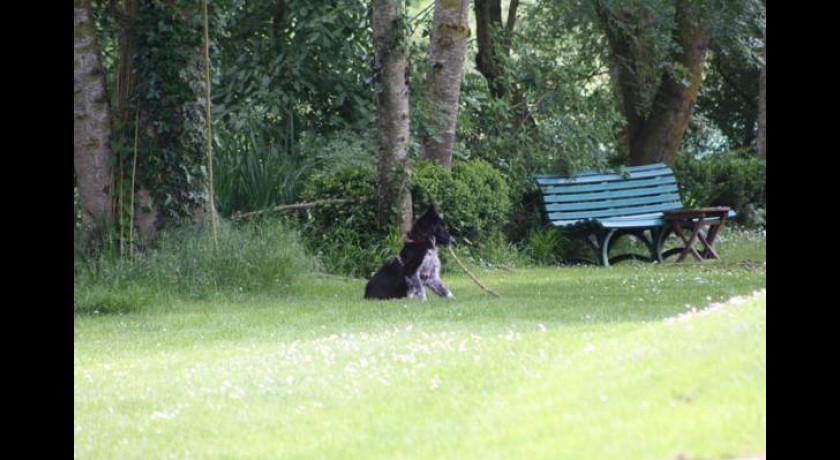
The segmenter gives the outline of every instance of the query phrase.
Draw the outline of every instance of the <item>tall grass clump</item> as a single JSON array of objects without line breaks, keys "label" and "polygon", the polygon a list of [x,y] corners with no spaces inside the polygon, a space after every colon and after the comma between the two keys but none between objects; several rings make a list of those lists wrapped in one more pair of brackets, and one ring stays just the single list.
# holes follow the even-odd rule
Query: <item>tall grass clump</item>
[{"label": "tall grass clump", "polygon": [[173,229],[162,232],[154,248],[136,256],[133,260],[102,255],[77,265],[74,271],[74,313],[88,312],[111,313],[134,311],[153,304],[178,299],[202,299],[216,297],[233,297],[245,295],[270,296],[288,293],[297,275],[314,270],[314,264],[305,252],[295,233],[279,220],[260,220],[233,225],[225,222],[220,226],[218,251],[214,249],[209,231],[205,229],[187,228]]},{"label": "tall grass clump", "polygon": [[292,203],[298,200],[301,186],[316,164],[315,160],[297,152],[282,140],[275,140],[263,132],[252,128],[246,130],[244,134],[226,137],[219,147],[215,159],[215,176],[216,201],[221,215],[230,216],[238,212],[247,212],[267,209],[277,205]]}]

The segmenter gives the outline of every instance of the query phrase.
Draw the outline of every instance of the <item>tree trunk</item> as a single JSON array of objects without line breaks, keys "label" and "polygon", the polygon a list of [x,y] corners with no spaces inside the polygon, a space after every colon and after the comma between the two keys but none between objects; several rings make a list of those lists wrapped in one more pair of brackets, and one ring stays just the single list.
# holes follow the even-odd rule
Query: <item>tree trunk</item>
[{"label": "tree trunk", "polygon": [[501,47],[497,47],[494,38],[494,32],[501,32],[502,17],[501,12],[501,0],[475,0],[476,27],[478,50],[476,57],[477,68],[487,81],[492,95],[497,98],[503,97],[507,92],[507,88],[502,80],[503,70],[498,53]]},{"label": "tree trunk", "polygon": [[515,84],[507,85],[503,60],[510,56],[511,38],[516,21],[516,16],[520,0],[511,0],[508,9],[507,21],[503,23],[502,16],[501,0],[475,0],[476,30],[478,49],[476,56],[476,62],[477,68],[487,81],[491,94],[496,98],[502,98],[510,94],[510,105],[515,117],[516,127],[526,124],[530,127],[536,126],[526,103],[522,88]]},{"label": "tree trunk", "polygon": [[85,240],[89,248],[97,243],[97,239],[102,237],[111,218],[112,203],[111,188],[111,179],[110,118],[108,100],[104,83],[104,76],[100,61],[98,44],[89,0],[74,0],[74,164],[79,192],[82,224]]},{"label": "tree trunk", "polygon": [[758,116],[758,136],[757,140],[758,148],[758,157],[762,160],[766,160],[766,29],[763,37],[765,42],[763,50],[763,55],[764,61],[761,68],[759,80]]},{"label": "tree trunk", "polygon": [[378,84],[377,93],[377,122],[378,140],[377,163],[377,190],[381,212],[387,221],[400,225],[404,233],[409,231],[413,220],[411,198],[409,191],[410,173],[407,162],[407,146],[409,139],[409,100],[407,66],[407,38],[404,31],[404,5],[402,0],[373,0],[373,27],[375,50],[375,70]]},{"label": "tree trunk", "polygon": [[[201,3],[197,0],[185,2],[137,2],[136,26],[136,81],[133,87],[132,104],[138,115],[140,132],[137,166],[135,224],[142,233],[150,237],[155,228],[189,221],[209,224],[209,195],[207,175],[206,148],[207,134],[205,113],[206,105],[203,35],[203,18],[201,14]],[[154,29],[157,33],[143,33]]]},{"label": "tree trunk", "polygon": [[671,73],[665,73],[654,93],[650,110],[645,111],[645,93],[650,89],[643,87],[644,80],[633,73],[645,52],[644,46],[637,43],[632,44],[611,25],[612,20],[629,23],[634,18],[626,11],[610,14],[602,4],[598,3],[598,14],[606,33],[610,49],[610,63],[612,80],[619,90],[622,100],[622,110],[628,122],[619,143],[629,154],[630,165],[641,165],[660,162],[673,166],[694,107],[702,80],[702,75],[710,37],[708,27],[692,20],[685,4],[681,2],[677,5],[675,39],[680,48],[673,60],[682,65],[687,74],[685,80],[677,81]]},{"label": "tree trunk", "polygon": [[469,0],[435,0],[435,6],[431,36],[431,44],[428,73],[426,79],[426,109],[431,116],[427,117],[428,125],[424,127],[424,133],[421,140],[421,157],[434,160],[448,168],[451,168],[452,152],[455,138],[462,73],[465,59],[466,40],[470,33],[469,24]]},{"label": "tree trunk", "polygon": [[682,49],[677,57],[676,61],[683,65],[688,73],[687,80],[678,81],[669,73],[664,76],[654,99],[652,112],[643,123],[641,127],[630,140],[630,165],[641,165],[659,162],[664,162],[673,167],[681,147],[683,137],[688,126],[702,81],[702,75],[710,37],[708,28],[693,21],[687,15],[678,13],[678,42]]}]

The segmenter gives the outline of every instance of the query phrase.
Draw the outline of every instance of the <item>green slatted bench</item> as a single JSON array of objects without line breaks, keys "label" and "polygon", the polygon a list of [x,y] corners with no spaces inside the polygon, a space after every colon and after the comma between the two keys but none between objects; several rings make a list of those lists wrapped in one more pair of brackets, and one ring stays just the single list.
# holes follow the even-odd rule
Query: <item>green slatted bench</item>
[{"label": "green slatted bench", "polygon": [[[665,215],[669,211],[684,209],[678,191],[677,183],[672,170],[663,163],[624,168],[616,172],[600,172],[594,171],[580,172],[571,176],[555,174],[538,174],[533,177],[541,191],[543,210],[550,224],[584,240],[596,252],[599,265],[606,266],[627,259],[637,259],[662,262],[664,258],[683,249],[662,252],[665,240],[673,230]],[[651,255],[625,254],[609,257],[610,249],[618,239],[626,235],[633,235],[645,244]],[[726,216],[733,217],[736,213],[730,210]]]}]

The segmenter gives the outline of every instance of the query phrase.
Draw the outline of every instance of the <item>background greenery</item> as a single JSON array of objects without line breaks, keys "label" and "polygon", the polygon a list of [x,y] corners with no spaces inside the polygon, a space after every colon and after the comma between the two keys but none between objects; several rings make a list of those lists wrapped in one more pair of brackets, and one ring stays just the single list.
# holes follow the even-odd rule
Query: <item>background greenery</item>
[{"label": "background greenery", "polygon": [[[402,236],[378,216],[375,193],[375,86],[372,81],[373,56],[369,2],[342,0],[315,5],[305,0],[223,0],[209,3],[210,61],[216,206],[223,220],[223,236],[232,252],[238,243],[251,256],[281,257],[267,243],[284,245],[282,256],[339,276],[366,277],[399,248]],[[577,260],[585,248],[544,225],[532,173],[620,166],[628,159],[619,145],[624,121],[620,97],[611,81],[605,32],[597,20],[597,2],[559,2],[537,0],[521,2],[509,32],[497,31],[503,72],[499,79],[522,101],[496,97],[475,65],[477,45],[470,40],[462,85],[453,166],[450,172],[418,159],[416,140],[424,122],[438,115],[422,105],[432,2],[409,1],[405,24],[409,33],[412,142],[409,149],[415,215],[432,202],[439,206],[457,239],[456,249],[470,262],[487,268],[564,263]],[[160,242],[136,238],[126,244],[126,227],[131,227],[131,207],[121,198],[117,232],[105,239],[114,246],[86,254],[81,241],[78,196],[74,187],[74,275],[79,293],[98,285],[103,297],[125,275],[139,290],[165,287],[152,265],[200,263],[186,255],[207,242],[201,226],[187,218],[207,206],[203,102],[203,61],[196,56],[202,45],[200,3],[196,0],[145,3],[92,1],[107,88],[121,114],[115,118],[118,190],[123,194],[134,180],[148,189],[163,213]],[[709,12],[722,7],[713,19],[714,33],[695,112],[675,167],[686,206],[729,205],[738,212],[737,224],[759,231],[766,229],[766,162],[755,158],[757,74],[762,64],[764,2],[721,3],[697,2],[697,20],[710,21]],[[634,45],[650,50],[650,61],[634,63],[635,78],[642,80],[664,69],[675,74],[685,70],[667,59],[673,46],[673,2],[634,0],[636,19],[651,24],[646,28],[631,22],[618,27]],[[230,275],[206,253],[202,269],[182,267],[175,272],[198,273],[184,288],[228,292],[225,277],[249,290],[243,275]],[[268,215],[281,221],[235,221],[240,213],[269,210],[277,205],[339,198],[347,201]],[[121,70],[126,64],[135,80],[130,99],[124,101]],[[131,60],[121,55],[129,29],[137,32]],[[264,275],[255,274],[253,283],[271,287]],[[175,256],[174,237],[184,252]],[[499,3],[507,17],[510,2]],[[138,163],[136,178],[129,167]]]}]

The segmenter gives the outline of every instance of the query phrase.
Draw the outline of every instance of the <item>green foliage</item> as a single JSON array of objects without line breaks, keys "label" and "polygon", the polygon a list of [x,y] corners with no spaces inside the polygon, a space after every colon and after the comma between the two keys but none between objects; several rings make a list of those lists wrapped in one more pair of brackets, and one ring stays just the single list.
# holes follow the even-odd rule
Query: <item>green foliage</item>
[{"label": "green foliage", "polygon": [[78,264],[74,273],[74,312],[127,312],[143,308],[153,303],[179,298],[184,299],[204,299],[219,295],[226,297],[241,295],[278,295],[289,291],[292,280],[301,274],[314,269],[314,265],[305,253],[296,236],[282,221],[259,220],[238,225],[225,224],[220,226],[218,251],[214,249],[209,229],[184,228],[165,230],[161,234],[156,248],[137,255],[134,260],[116,258],[105,254]]},{"label": "green foliage", "polygon": [[527,237],[524,250],[533,262],[543,265],[552,265],[557,263],[560,259],[561,250],[566,240],[558,230],[549,226],[538,227],[532,228]]},{"label": "green foliage", "polygon": [[[328,168],[314,173],[303,188],[302,200],[346,199],[346,202],[326,204],[307,209],[301,219],[308,244],[323,261],[326,269],[353,275],[366,275],[377,269],[385,258],[395,254],[400,248],[402,235],[380,218],[377,205],[375,183],[375,171],[372,164],[367,166],[348,164],[341,167]],[[428,205],[435,204],[447,223],[459,246],[479,248],[503,244],[500,237],[511,207],[508,187],[500,173],[488,163],[480,160],[456,161],[450,172],[430,161],[418,161],[415,165],[412,190],[415,218],[422,214]]]},{"label": "green foliage", "polygon": [[387,232],[386,227],[378,218],[375,184],[375,170],[371,167],[346,166],[342,168],[322,170],[313,174],[304,186],[302,192],[302,199],[306,201],[327,200],[347,200],[340,203],[331,203],[307,209],[305,220],[308,230],[328,232],[334,228],[340,227],[358,235],[363,241],[377,238],[381,239]]},{"label": "green foliage", "polygon": [[373,47],[368,21],[370,6],[363,0],[343,0],[314,4],[307,0],[264,0],[252,1],[236,0],[230,3],[227,18],[231,23],[220,43],[221,82],[214,96],[215,110],[229,130],[238,130],[256,116],[268,125],[283,126],[293,123],[297,132],[313,130],[322,133],[341,128],[366,126],[375,114],[373,89],[370,83],[369,67],[373,60]]},{"label": "green foliage", "polygon": [[340,169],[348,166],[363,167],[370,167],[374,166],[375,137],[371,135],[366,135],[373,127],[371,126],[361,134],[354,130],[338,130],[323,134],[319,134],[309,131],[301,133],[297,143],[297,154],[303,157],[314,159],[319,170],[329,170]]},{"label": "green foliage", "polygon": [[357,276],[367,275],[377,268],[387,254],[383,254],[383,242],[388,234],[387,224],[379,217],[375,186],[375,171],[372,165],[348,165],[337,168],[327,168],[314,173],[304,185],[301,196],[304,201],[329,200],[347,200],[339,203],[329,203],[304,210],[301,220],[307,243],[316,256],[323,261],[324,268],[333,272]]},{"label": "green foliage", "polygon": [[[703,86],[698,96],[694,118],[702,117],[712,123],[726,137],[729,148],[743,148],[754,147],[757,133],[757,122],[760,63],[752,59],[749,52],[740,48],[728,49],[714,46],[704,76]],[[695,123],[691,126],[696,130]]]},{"label": "green foliage", "polygon": [[457,161],[453,163],[451,172],[433,162],[421,160],[415,163],[412,192],[415,214],[419,216],[429,204],[435,204],[449,226],[452,234],[468,245],[492,240],[499,235],[508,218],[511,207],[510,190],[502,175],[489,163],[482,160]]},{"label": "green foliage", "polygon": [[677,159],[675,174],[680,185],[680,192],[684,205],[688,207],[707,206],[731,206],[738,214],[736,221],[749,226],[766,226],[765,214],[766,206],[766,162],[755,158],[750,150],[745,150],[740,153],[734,152],[697,159],[687,155],[680,155]]},{"label": "green foliage", "polygon": [[140,157],[137,182],[145,185],[151,192],[164,222],[172,222],[188,216],[193,216],[206,208],[208,200],[206,152],[206,125],[204,103],[203,22],[198,0],[176,2],[139,2],[136,16],[137,48],[136,89],[131,101],[133,106],[140,114]]},{"label": "green foliage", "polygon": [[504,72],[499,79],[508,90],[504,97],[497,98],[492,95],[484,77],[476,73],[467,73],[462,88],[455,156],[462,158],[481,158],[495,165],[504,175],[515,196],[522,196],[533,187],[531,174],[548,171],[572,171],[602,166],[614,149],[616,127],[622,122],[611,86],[599,36],[564,10],[560,11],[558,2],[538,2],[534,4],[523,3],[518,12],[515,34],[509,37],[498,30],[505,38],[496,41],[510,46],[510,53],[498,52]]},{"label": "green foliage", "polygon": [[227,135],[221,146],[215,152],[214,159],[216,202],[219,213],[224,216],[229,216],[236,212],[242,212],[266,209],[276,205],[296,202],[300,195],[300,188],[316,163],[316,159],[287,149],[284,144],[273,141],[270,135],[261,130],[247,130],[245,135]]}]

